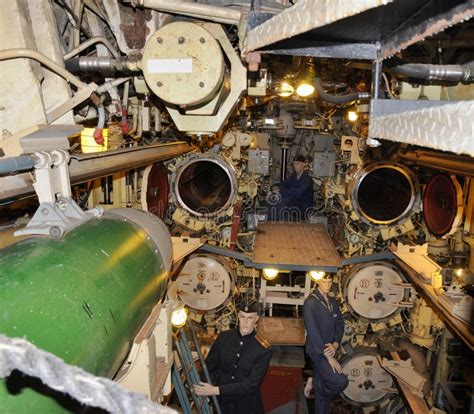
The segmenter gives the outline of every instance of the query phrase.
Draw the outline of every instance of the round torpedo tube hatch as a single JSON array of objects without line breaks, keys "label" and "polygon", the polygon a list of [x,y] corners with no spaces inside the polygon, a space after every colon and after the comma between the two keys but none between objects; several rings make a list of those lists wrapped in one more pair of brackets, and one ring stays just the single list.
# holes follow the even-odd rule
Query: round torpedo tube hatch
[{"label": "round torpedo tube hatch", "polygon": [[390,374],[381,367],[377,358],[378,352],[375,348],[364,347],[360,347],[344,357],[341,362],[342,372],[348,376],[349,384],[345,390],[341,393],[342,397],[353,405],[364,406],[371,406],[378,405],[385,400],[391,395],[389,390],[393,384],[393,379]]},{"label": "round torpedo tube hatch", "polygon": [[[67,363],[78,366],[95,375],[111,377],[116,373],[130,349],[133,339],[155,305],[165,294],[167,278],[172,262],[172,251],[171,238],[165,224],[158,219],[150,220],[147,212],[130,209],[116,209],[106,212],[102,218],[90,220],[69,232],[60,240],[43,237],[27,238],[0,251],[0,332],[8,336],[25,338],[36,346],[61,358]],[[64,412],[64,408],[54,399],[26,387],[15,394],[10,393],[11,381],[0,380],[0,406],[5,413],[42,412],[49,413]]]},{"label": "round torpedo tube hatch", "polygon": [[390,319],[400,312],[401,308],[395,304],[404,300],[405,293],[401,284],[405,282],[405,278],[397,267],[387,262],[373,262],[354,267],[348,274],[344,282],[343,289],[344,295],[347,305],[351,312],[361,319],[370,322],[382,321]]},{"label": "round torpedo tube hatch", "polygon": [[176,204],[194,216],[200,218],[206,218],[217,217],[222,214],[235,203],[237,197],[238,187],[237,177],[234,168],[222,158],[217,156],[200,154],[189,158],[179,165],[173,174],[171,181],[173,183],[172,194],[173,199]]},{"label": "round torpedo tube hatch", "polygon": [[352,204],[355,212],[363,221],[369,224],[393,226],[403,223],[419,207],[420,197],[419,184],[413,173],[406,167],[400,164],[384,162],[378,162],[367,166],[358,171],[355,175],[352,183],[350,192]]},{"label": "round torpedo tube hatch", "polygon": [[441,237],[449,233],[452,229],[458,225],[462,217],[463,211],[462,192],[462,188],[454,177],[450,177],[444,174],[437,174],[432,177],[426,186],[423,197],[423,215],[425,223],[430,233],[437,237]]}]

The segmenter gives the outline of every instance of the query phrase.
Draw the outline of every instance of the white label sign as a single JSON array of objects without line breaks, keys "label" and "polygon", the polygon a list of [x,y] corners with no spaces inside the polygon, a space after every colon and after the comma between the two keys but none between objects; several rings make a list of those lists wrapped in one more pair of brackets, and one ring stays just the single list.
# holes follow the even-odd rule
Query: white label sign
[{"label": "white label sign", "polygon": [[148,73],[192,73],[192,59],[186,58],[188,59],[148,59],[147,63]]}]

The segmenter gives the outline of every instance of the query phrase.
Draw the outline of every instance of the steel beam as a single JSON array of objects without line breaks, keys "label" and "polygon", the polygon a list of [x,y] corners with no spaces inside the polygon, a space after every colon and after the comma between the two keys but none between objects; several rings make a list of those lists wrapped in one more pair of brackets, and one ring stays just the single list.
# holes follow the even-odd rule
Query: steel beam
[{"label": "steel beam", "polygon": [[[458,23],[468,20],[474,16],[474,1],[470,0],[446,12],[425,20],[420,23],[414,25],[410,23],[410,20],[406,20],[399,28],[388,37],[381,42],[379,56],[380,59],[386,59],[415,43],[423,40],[427,37],[434,35]],[[414,19],[416,16],[412,16]]]},{"label": "steel beam", "polygon": [[393,0],[355,0],[351,1],[341,0],[301,0],[293,6],[287,9],[260,25],[249,31],[246,38],[244,48],[244,53],[250,52],[277,42],[335,22],[342,19],[346,18],[376,7],[390,3]]},{"label": "steel beam", "polygon": [[[145,166],[153,163],[159,161],[167,160],[181,155],[192,150],[194,148],[184,142],[175,142],[177,143],[164,144],[105,152],[100,153],[72,155],[69,168],[71,184],[77,184],[87,181],[110,175],[119,171],[124,171]],[[22,197],[34,195],[34,190],[32,184],[31,178],[23,180],[24,184],[23,186],[10,187],[5,184],[0,191],[0,201],[6,201]],[[3,180],[11,177],[6,177],[1,179]]]},{"label": "steel beam", "polygon": [[459,101],[455,102],[445,101],[434,101],[420,100],[416,101],[392,100],[371,100],[371,120],[369,126],[369,138],[378,138],[452,152],[459,154],[466,154],[474,157],[474,125],[472,121],[474,117],[474,101]]},{"label": "steel beam", "polygon": [[370,43],[338,43],[320,42],[304,40],[300,40],[297,42],[280,42],[273,48],[260,50],[261,53],[297,56],[307,56],[344,59],[357,59],[374,60],[378,58],[378,53],[379,45]]}]

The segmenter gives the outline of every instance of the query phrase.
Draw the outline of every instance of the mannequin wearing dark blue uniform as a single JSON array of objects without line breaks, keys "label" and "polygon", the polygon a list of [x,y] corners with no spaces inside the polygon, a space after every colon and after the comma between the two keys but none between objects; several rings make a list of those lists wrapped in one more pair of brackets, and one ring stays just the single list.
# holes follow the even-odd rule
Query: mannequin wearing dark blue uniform
[{"label": "mannequin wearing dark blue uniform", "polygon": [[263,404],[260,392],[260,385],[268,368],[272,355],[270,344],[258,335],[255,330],[255,326],[258,320],[258,304],[256,301],[241,305],[238,315],[240,328],[221,332],[211,349],[206,359],[206,364],[214,385],[200,382],[195,388],[197,395],[217,395],[218,400],[223,414],[263,414]]},{"label": "mannequin wearing dark blue uniform", "polygon": [[312,177],[304,170],[307,166],[306,160],[304,156],[298,155],[293,162],[294,173],[288,177],[285,181],[274,186],[274,191],[279,193],[280,197],[278,203],[274,204],[269,203],[269,219],[273,221],[286,221],[290,219],[297,221],[302,221],[306,219],[306,215],[313,206],[314,197]]},{"label": "mannequin wearing dark blue uniform", "polygon": [[312,361],[313,369],[313,383],[315,394],[315,414],[326,414],[330,412],[330,401],[343,391],[348,386],[348,379],[343,373],[340,365],[334,356],[342,338],[344,330],[344,321],[337,302],[332,298],[327,296],[332,284],[332,278],[328,277],[319,281],[319,285],[305,301],[303,308],[304,323],[307,334],[306,343],[306,352]]}]

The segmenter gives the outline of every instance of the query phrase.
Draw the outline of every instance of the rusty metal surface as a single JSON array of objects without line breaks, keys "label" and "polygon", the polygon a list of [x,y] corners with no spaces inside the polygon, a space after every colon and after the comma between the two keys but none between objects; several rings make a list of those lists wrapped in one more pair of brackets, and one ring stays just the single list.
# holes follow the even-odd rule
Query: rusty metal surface
[{"label": "rusty metal surface", "polygon": [[[410,109],[406,107],[407,103],[420,101],[377,100],[371,103],[372,115],[369,127],[369,137],[385,139],[392,141],[412,144],[435,149],[474,156],[474,112],[474,101],[459,101],[455,103],[449,103],[449,101],[426,101],[430,106],[419,109]],[[391,106],[385,111],[373,111],[377,102]]]},{"label": "rusty metal surface", "polygon": [[474,2],[470,0],[446,12],[427,19],[416,25],[416,21],[407,20],[393,33],[384,39],[380,44],[379,59],[385,59],[415,43],[423,40],[428,37],[443,31],[449,27],[461,22],[471,19],[474,15]]},{"label": "rusty metal surface", "polygon": [[266,222],[258,225],[253,254],[253,262],[257,263],[273,265],[278,268],[278,265],[318,267],[340,267],[342,263],[341,259],[335,248],[331,238],[322,224],[294,223],[286,223]]},{"label": "rusty metal surface", "polygon": [[244,52],[249,52],[285,39],[287,39],[310,30],[330,24],[342,19],[361,13],[369,9],[390,3],[393,0],[355,0],[351,1],[341,0],[300,0],[297,4],[283,11],[269,20],[249,31],[246,38],[244,48]]}]

